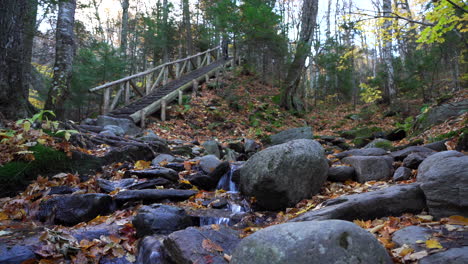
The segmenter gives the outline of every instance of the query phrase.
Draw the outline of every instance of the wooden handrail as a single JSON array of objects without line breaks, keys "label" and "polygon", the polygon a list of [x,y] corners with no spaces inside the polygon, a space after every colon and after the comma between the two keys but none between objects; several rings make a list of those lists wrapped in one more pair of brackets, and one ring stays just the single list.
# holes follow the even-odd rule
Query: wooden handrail
[{"label": "wooden handrail", "polygon": [[147,75],[160,69],[170,65],[186,61],[211,52],[215,50],[220,48],[222,46],[218,46],[216,47],[196,54],[185,58],[170,62],[165,63],[151,69],[129,76],[125,77],[121,79],[104,84],[93,88],[89,89],[89,92],[95,92],[104,89],[126,82],[135,78],[136,78]]}]

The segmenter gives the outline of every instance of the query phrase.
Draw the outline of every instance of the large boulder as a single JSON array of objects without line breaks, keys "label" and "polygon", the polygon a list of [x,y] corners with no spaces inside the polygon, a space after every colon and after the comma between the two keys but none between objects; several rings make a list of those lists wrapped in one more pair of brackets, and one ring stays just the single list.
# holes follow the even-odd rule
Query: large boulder
[{"label": "large boulder", "polygon": [[436,217],[444,217],[454,215],[460,215],[468,217],[468,156],[456,151],[444,151],[432,155],[424,160],[420,165],[418,169],[417,181],[421,183],[421,188],[426,196],[429,213]]},{"label": "large boulder", "polygon": [[326,201],[323,208],[313,211],[307,212],[289,221],[292,222],[334,219],[348,220],[351,221],[357,219],[370,220],[387,216],[397,216],[406,213],[419,213],[426,208],[426,203],[424,194],[417,183],[412,183],[393,186],[376,191],[350,195],[346,195]]},{"label": "large boulder", "polygon": [[283,131],[277,134],[273,135],[270,136],[271,145],[276,145],[285,143],[289,141],[300,139],[313,139],[313,135],[311,127],[302,127],[298,128],[294,128]]},{"label": "large boulder", "polygon": [[124,133],[128,135],[132,135],[133,136],[138,134],[141,133],[141,129],[137,127],[133,121],[129,119],[121,118],[116,118],[108,116],[104,116],[102,115],[97,117],[97,125],[100,126],[104,127],[108,125],[112,125],[117,126],[123,129]]},{"label": "large boulder", "polygon": [[431,108],[425,115],[424,118],[419,119],[415,127],[419,130],[423,130],[433,125],[439,124],[443,122],[452,117],[462,115],[468,108],[468,99],[466,99],[461,101],[443,104],[439,106]]},{"label": "large boulder", "polygon": [[334,167],[330,167],[328,171],[328,173],[327,180],[333,182],[343,182],[354,179],[355,174],[355,170],[353,167],[347,166],[338,166]]},{"label": "large boulder", "polygon": [[208,173],[212,172],[221,162],[216,155],[207,155],[202,157],[199,160],[199,164],[203,172]]},{"label": "large boulder", "polygon": [[119,192],[114,198],[114,199],[118,205],[122,205],[128,202],[134,202],[141,201],[145,204],[150,204],[166,200],[175,201],[182,201],[187,199],[196,194],[197,192],[193,190],[164,189],[163,189],[147,189],[143,190],[131,190]]},{"label": "large boulder", "polygon": [[416,251],[425,250],[421,243],[417,243],[417,241],[425,241],[429,239],[435,231],[433,231],[429,228],[420,226],[409,226],[399,230],[394,233],[392,237],[392,241],[399,247],[406,245],[410,247]]},{"label": "large boulder", "polygon": [[99,215],[105,215],[111,213],[115,207],[111,196],[106,194],[100,194],[93,193],[89,194],[60,195],[42,202],[36,216],[41,222],[50,221],[54,223],[68,226],[72,226],[82,222],[86,222],[93,219]]},{"label": "large boulder", "polygon": [[361,183],[374,180],[382,180],[387,179],[391,177],[393,173],[393,165],[392,167],[393,160],[391,157],[385,156],[350,156],[352,157],[347,157],[342,160],[343,163],[349,164],[355,169],[357,181]]},{"label": "large boulder", "polygon": [[144,206],[139,209],[138,214],[134,218],[132,222],[136,229],[137,237],[142,237],[147,235],[160,234],[168,234],[178,230],[180,230],[192,225],[192,221],[191,217],[187,215],[184,209],[173,206],[161,204],[153,204],[148,206]]},{"label": "large boulder", "polygon": [[397,169],[393,175],[393,179],[394,181],[398,181],[409,180],[411,176],[411,170],[408,168],[402,166]]},{"label": "large boulder", "polygon": [[221,157],[221,153],[220,151],[218,142],[214,140],[210,140],[205,142],[201,145],[205,148],[205,151],[207,154],[217,156],[215,157],[219,158]]},{"label": "large boulder", "polygon": [[169,235],[163,242],[164,252],[170,263],[187,264],[191,263],[206,264],[225,264],[224,254],[231,255],[234,249],[240,241],[239,232],[231,229],[223,225],[212,225],[200,227],[201,228],[190,227],[184,230],[177,231]]},{"label": "large boulder", "polygon": [[396,160],[400,161],[404,160],[407,156],[413,153],[421,153],[425,155],[429,155],[431,153],[435,153],[435,151],[427,147],[421,146],[412,146],[396,151],[390,153],[389,156],[390,156]]},{"label": "large boulder", "polygon": [[298,223],[288,223],[268,227],[253,234],[243,239],[235,249],[230,264],[277,264],[288,263],[292,264],[315,263],[373,263],[377,264],[392,263],[392,261],[385,249],[371,233],[350,222],[335,220],[330,220],[326,221],[310,221]]},{"label": "large boulder", "polygon": [[382,156],[387,154],[387,151],[381,148],[367,148],[365,149],[354,149],[338,153],[334,154],[334,156],[340,159],[350,156]]},{"label": "large boulder", "polygon": [[318,142],[307,139],[298,139],[282,144],[270,147],[253,155],[240,170],[240,188],[242,193],[248,196],[255,196],[258,205],[264,209],[273,210],[277,210],[292,206],[304,198],[309,198],[318,192],[325,181],[327,176],[328,164],[322,147]]}]

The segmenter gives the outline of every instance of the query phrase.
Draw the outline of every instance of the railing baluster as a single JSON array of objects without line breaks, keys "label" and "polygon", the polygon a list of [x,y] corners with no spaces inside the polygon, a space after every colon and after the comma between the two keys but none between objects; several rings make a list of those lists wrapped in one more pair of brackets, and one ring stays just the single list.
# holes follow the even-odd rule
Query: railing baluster
[{"label": "railing baluster", "polygon": [[107,114],[109,111],[110,94],[110,89],[111,89],[110,87],[104,90],[103,99],[103,108],[102,110],[103,114]]},{"label": "railing baluster", "polygon": [[117,105],[123,91],[124,90],[122,86],[118,91],[116,95],[113,100],[109,110],[110,111],[114,110],[116,106]]},{"label": "railing baluster", "polygon": [[129,104],[131,95],[130,94],[130,86],[128,81],[124,83],[125,91],[125,104]]}]

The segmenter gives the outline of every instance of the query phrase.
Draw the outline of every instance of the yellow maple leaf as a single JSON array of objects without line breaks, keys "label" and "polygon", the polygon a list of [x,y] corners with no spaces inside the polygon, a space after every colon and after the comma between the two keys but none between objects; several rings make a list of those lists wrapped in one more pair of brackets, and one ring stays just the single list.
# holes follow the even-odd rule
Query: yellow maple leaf
[{"label": "yellow maple leaf", "polygon": [[454,216],[450,216],[448,219],[448,223],[458,225],[463,225],[467,226],[468,224],[468,218],[462,217],[464,216],[455,215]]},{"label": "yellow maple leaf", "polygon": [[440,242],[434,239],[430,239],[432,240],[427,240],[425,243],[427,248],[432,249],[441,249],[443,248],[441,244],[439,243]]},{"label": "yellow maple leaf", "polygon": [[134,167],[135,170],[143,170],[149,168],[150,168],[151,164],[151,161],[138,160],[135,164]]}]

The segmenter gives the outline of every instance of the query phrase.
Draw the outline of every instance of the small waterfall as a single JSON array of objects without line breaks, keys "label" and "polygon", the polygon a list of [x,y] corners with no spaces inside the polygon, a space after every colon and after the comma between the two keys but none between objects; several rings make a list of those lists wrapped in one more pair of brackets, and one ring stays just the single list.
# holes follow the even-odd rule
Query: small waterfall
[{"label": "small waterfall", "polygon": [[[241,166],[237,164],[231,164],[231,168],[230,171],[221,177],[216,188],[218,190],[222,189],[226,191],[229,195],[228,204],[228,210],[231,211],[231,215],[242,213],[247,211],[248,206],[240,205],[243,203],[239,195],[239,190],[237,184],[232,181],[233,173]],[[200,217],[200,226],[207,225],[215,224],[222,225],[235,225],[231,218],[221,217]]]}]

